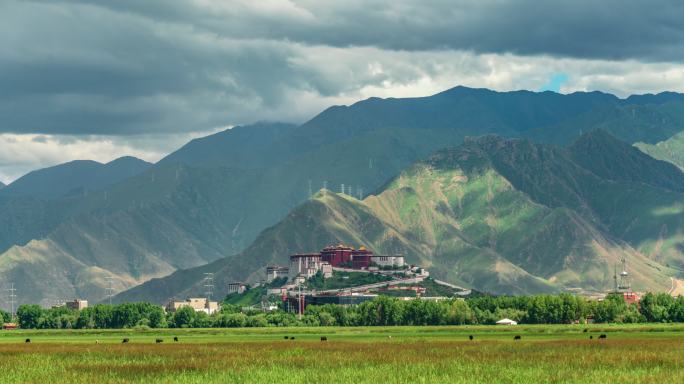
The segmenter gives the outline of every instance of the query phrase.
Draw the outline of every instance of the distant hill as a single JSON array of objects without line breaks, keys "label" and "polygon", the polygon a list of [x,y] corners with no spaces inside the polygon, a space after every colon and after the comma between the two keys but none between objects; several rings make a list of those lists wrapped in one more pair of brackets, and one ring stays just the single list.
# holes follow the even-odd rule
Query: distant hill
[{"label": "distant hill", "polygon": [[[658,185],[658,179],[635,180],[629,168],[616,166],[625,161],[644,170],[649,167],[671,169],[670,165],[653,160],[603,132],[583,136],[569,149],[489,136],[470,140],[455,149],[442,151],[404,171],[378,193],[361,200],[323,190],[295,209],[276,225],[266,230],[241,254],[218,260],[208,265],[176,272],[168,277],[152,280],[117,296],[117,300],[150,300],[160,302],[174,296],[201,294],[203,272],[214,272],[218,288],[233,280],[259,281],[266,263],[285,264],[290,253],[312,251],[337,242],[368,246],[378,252],[405,254],[410,262],[428,267],[435,277],[488,292],[510,294],[549,292],[577,288],[589,291],[604,291],[612,287],[613,268],[623,256],[627,261],[636,289],[665,290],[669,287],[669,275],[678,273],[664,264],[684,269],[683,237],[684,217],[668,214],[655,218],[652,212],[684,205],[684,194],[675,190],[684,185],[684,173],[672,174],[668,182],[674,189]],[[618,147],[624,155],[598,165],[596,174],[572,159],[601,157],[606,147]],[[608,178],[599,174],[607,169],[615,170]],[[661,232],[662,225],[669,226],[665,234]],[[661,242],[654,253],[653,242]]]},{"label": "distant hill", "polygon": [[149,168],[152,164],[133,157],[122,157],[105,164],[89,160],[78,160],[31,172],[21,177],[6,187],[1,193],[7,196],[27,196],[44,199],[52,199],[71,194],[85,193],[90,190],[98,190],[141,173]]},{"label": "distant hill", "polygon": [[[569,147],[582,134],[599,129],[629,144],[636,142],[657,144],[684,130],[684,102],[674,95],[626,99],[598,92],[563,95],[551,92],[504,92],[458,87],[432,96],[403,99],[368,99],[349,106],[331,107],[302,125],[267,123],[235,128],[193,141],[156,164],[128,177],[122,174],[91,180],[87,171],[68,171],[63,178],[49,178],[41,174],[20,194],[0,192],[0,278],[21,281],[28,300],[79,295],[95,301],[104,297],[103,276],[113,274],[117,291],[152,279],[244,252],[264,230],[278,223],[324,185],[331,191],[343,191],[360,199],[384,191],[388,183],[416,162],[443,148],[458,146],[470,138],[490,134],[511,138],[518,137]],[[651,199],[660,199],[663,190],[675,194],[676,176],[659,162],[646,163],[624,143],[620,146],[602,142],[630,163],[608,166],[599,154],[590,153],[601,167],[591,168],[584,162],[580,144],[574,152],[546,145],[548,156],[563,156],[558,166],[579,168],[600,180],[620,176],[609,182],[648,189]],[[549,209],[567,207],[605,234],[622,239],[617,222],[601,220],[598,211],[618,210],[612,199],[604,196],[597,206],[589,208],[587,199],[571,189],[575,174],[562,181],[552,174],[565,196],[555,196],[556,192],[532,185],[529,190],[523,188],[532,176],[526,171],[521,188],[534,202],[543,197]],[[675,236],[678,224],[666,221],[676,217],[677,203],[655,207],[650,216],[636,218],[637,212],[627,209],[619,223],[637,220],[620,229],[650,244],[643,252],[676,261]],[[541,159],[531,155],[527,158],[514,158],[516,168],[533,169]],[[496,171],[503,175],[507,161]],[[515,173],[505,175],[507,180],[515,180]],[[85,275],[76,272],[90,270],[98,271]],[[101,168],[96,175],[108,175]]]}]

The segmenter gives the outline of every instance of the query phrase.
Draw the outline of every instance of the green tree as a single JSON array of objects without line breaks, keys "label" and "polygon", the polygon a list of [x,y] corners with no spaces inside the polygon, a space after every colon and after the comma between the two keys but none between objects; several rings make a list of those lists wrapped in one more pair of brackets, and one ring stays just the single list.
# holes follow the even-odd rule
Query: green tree
[{"label": "green tree", "polygon": [[640,313],[650,322],[668,322],[673,320],[677,315],[673,316],[676,311],[676,302],[674,298],[668,294],[664,293],[647,293],[642,298],[640,302]]},{"label": "green tree", "polygon": [[224,314],[220,315],[217,324],[222,327],[229,327],[233,328],[240,327],[246,327],[247,317],[244,313],[231,313],[229,314]]},{"label": "green tree", "polygon": [[9,312],[3,311],[1,308],[0,310],[0,322],[7,323],[7,322],[11,322],[12,318],[11,314]]},{"label": "green tree", "polygon": [[93,315],[92,322],[94,323],[94,327],[100,329],[115,328],[116,324],[114,322],[114,308],[112,305],[102,304],[98,304],[93,307]]},{"label": "green tree", "polygon": [[153,328],[166,328],[168,325],[166,320],[166,316],[163,309],[157,306],[153,306],[148,313],[149,326]]},{"label": "green tree", "polygon": [[17,310],[17,314],[18,322],[20,327],[26,329],[34,329],[39,328],[42,321],[43,311],[41,307],[34,304],[31,305],[25,304],[19,306]]},{"label": "green tree", "polygon": [[173,318],[173,324],[175,328],[187,328],[191,327],[195,318],[196,314],[195,310],[188,306],[184,306],[175,311]]}]

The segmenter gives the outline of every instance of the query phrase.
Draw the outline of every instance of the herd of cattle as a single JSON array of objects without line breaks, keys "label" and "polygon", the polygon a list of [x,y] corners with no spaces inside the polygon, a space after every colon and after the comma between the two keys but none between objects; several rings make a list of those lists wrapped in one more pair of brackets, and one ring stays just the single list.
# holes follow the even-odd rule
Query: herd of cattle
[{"label": "herd of cattle", "polygon": [[[607,339],[607,334],[600,334],[597,339]],[[289,336],[285,335],[283,339],[295,340],[295,336]],[[164,342],[164,339],[156,338],[154,342],[158,344]],[[520,335],[515,335],[513,339],[515,341],[523,339]],[[124,338],[121,343],[130,343],[130,338]],[[324,342],[328,340],[326,336],[319,337],[322,342]],[[177,336],[173,338],[173,342],[179,342],[179,338]],[[468,337],[470,341],[474,340],[474,335],[469,335]],[[31,338],[25,339],[25,343],[31,343]],[[593,335],[589,335],[589,339],[593,339]],[[96,344],[99,344],[99,340],[96,340]],[[583,332],[587,332],[586,328]],[[390,338],[392,336],[387,336]]]}]

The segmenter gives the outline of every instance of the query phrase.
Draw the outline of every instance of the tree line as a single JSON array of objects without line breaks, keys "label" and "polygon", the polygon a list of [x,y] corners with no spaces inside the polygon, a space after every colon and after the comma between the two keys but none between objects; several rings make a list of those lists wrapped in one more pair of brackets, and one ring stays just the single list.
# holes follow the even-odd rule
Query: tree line
[{"label": "tree line", "polygon": [[[302,317],[280,310],[265,313],[254,310],[244,310],[238,306],[227,304],[222,305],[221,310],[211,315],[195,311],[189,307],[183,307],[172,313],[165,313],[162,307],[149,303],[100,304],[77,311],[63,307],[44,309],[37,305],[21,305],[17,311],[17,321],[22,329],[76,329],[141,328],[192,328],[292,326],[371,326],[492,324],[503,318],[509,318],[523,324],[558,324],[583,323],[589,320],[600,323],[684,322],[684,297],[675,298],[663,293],[648,293],[642,297],[640,304],[628,305],[621,295],[609,295],[604,300],[598,301],[568,294],[521,296],[483,296],[474,298],[437,301],[415,299],[407,301],[385,296],[353,306],[345,306],[330,304],[315,306],[310,304]],[[0,316],[6,323],[12,316],[0,310]]]}]

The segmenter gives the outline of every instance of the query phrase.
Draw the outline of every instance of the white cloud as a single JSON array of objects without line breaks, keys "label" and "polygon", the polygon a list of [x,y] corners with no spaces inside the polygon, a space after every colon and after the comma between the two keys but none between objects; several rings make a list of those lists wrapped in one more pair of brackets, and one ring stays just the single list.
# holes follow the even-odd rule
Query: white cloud
[{"label": "white cloud", "polygon": [[[623,97],[633,93],[684,91],[681,4],[660,0],[658,7],[620,0],[566,2],[562,7],[532,0],[512,3],[507,1],[423,2],[384,0],[323,3],[316,1],[226,1],[198,0],[183,2],[123,0],[114,2],[56,1],[0,2],[0,121],[0,179],[8,181],[29,170],[79,158],[107,161],[127,153],[149,160],[158,159],[192,137],[213,131],[213,127],[243,124],[264,120],[302,123],[330,105],[347,104],[369,97],[424,97],[458,85],[499,90],[538,89],[559,72],[568,75],[561,92],[601,90]],[[598,8],[611,9],[619,2],[621,19],[608,12],[587,12]]]},{"label": "white cloud", "polygon": [[209,131],[171,135],[142,135],[134,137],[128,136],[84,136],[62,135],[24,134],[0,134],[0,181],[7,184],[30,171],[51,166],[69,161],[86,159],[106,163],[122,156],[133,156],[151,162],[155,162],[193,138],[204,136],[229,127],[224,127]]}]

